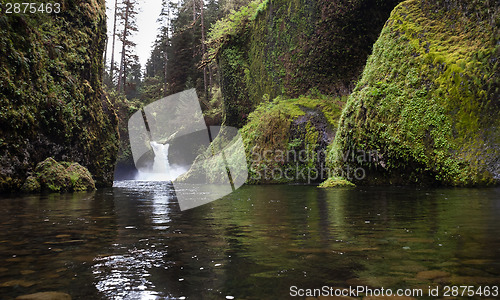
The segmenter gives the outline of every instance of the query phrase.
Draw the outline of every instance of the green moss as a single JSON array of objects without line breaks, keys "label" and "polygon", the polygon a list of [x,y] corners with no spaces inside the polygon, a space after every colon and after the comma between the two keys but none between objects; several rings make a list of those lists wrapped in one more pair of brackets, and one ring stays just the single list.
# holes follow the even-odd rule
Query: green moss
[{"label": "green moss", "polygon": [[51,158],[47,158],[36,166],[35,171],[36,176],[29,176],[26,180],[23,186],[23,191],[28,192],[37,192],[41,191],[56,192],[86,191],[95,189],[95,183],[89,171],[85,168],[77,163],[61,162],[60,163]]},{"label": "green moss", "polygon": [[24,183],[21,190],[24,192],[29,193],[34,193],[39,192],[41,191],[41,187],[40,183],[37,179],[37,178],[33,176],[29,176]]},{"label": "green moss", "polygon": [[351,92],[378,35],[390,12],[399,0],[386,1],[360,0],[344,2],[324,0],[317,1],[295,0],[277,0],[273,1],[254,1],[247,7],[216,24],[211,30],[209,42],[209,60],[217,60],[221,76],[221,83],[224,107],[225,124],[242,127],[247,121],[248,116],[262,100],[265,94],[272,99],[280,95],[294,98],[315,89],[321,93],[336,96],[346,96]]},{"label": "green moss", "polygon": [[[368,175],[364,183],[400,183],[462,185],[490,184],[499,179],[498,168],[500,137],[499,132],[500,122],[498,85],[500,86],[499,73],[496,62],[500,57],[500,52],[496,42],[499,36],[498,27],[490,22],[500,15],[498,8],[475,3],[476,14],[471,14],[469,5],[449,5],[428,1],[405,1],[393,11],[373,49],[362,77],[347,103],[340,121],[340,130],[331,149],[329,158],[332,167],[364,168]],[[375,161],[354,162],[342,160],[345,153],[353,150],[378,151],[379,159]]]},{"label": "green moss", "polygon": [[355,187],[355,184],[354,184],[342,177],[331,177],[326,180],[319,185],[318,188],[327,188],[346,187]]},{"label": "green moss", "polygon": [[270,102],[263,102],[250,114],[248,123],[241,130],[250,172],[248,183],[273,183],[302,182],[309,183],[321,180],[324,175],[321,171],[324,166],[324,157],[320,154],[325,151],[327,146],[335,134],[338,119],[343,103],[340,98],[333,98],[318,94],[313,96],[303,96],[293,99],[278,97]]},{"label": "green moss", "polygon": [[60,160],[76,161],[87,167],[95,177],[99,186],[111,185],[117,146],[117,120],[113,104],[102,93],[102,60],[106,34],[104,1],[65,1],[61,2],[62,10],[60,14],[0,14],[0,135],[4,141],[0,144],[1,167],[0,180],[2,190],[15,190],[20,188],[27,174],[33,171],[37,163],[50,156]]},{"label": "green moss", "polygon": [[69,177],[71,190],[74,191],[80,191],[95,190],[95,183],[89,171],[84,167],[77,163],[72,163],[66,168],[67,176]]}]

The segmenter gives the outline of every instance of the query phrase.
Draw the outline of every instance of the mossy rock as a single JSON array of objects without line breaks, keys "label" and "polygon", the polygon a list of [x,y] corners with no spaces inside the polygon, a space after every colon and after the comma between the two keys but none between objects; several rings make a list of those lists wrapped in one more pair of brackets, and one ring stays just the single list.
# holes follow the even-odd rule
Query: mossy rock
[{"label": "mossy rock", "polygon": [[37,178],[43,190],[47,190],[51,192],[61,192],[66,191],[70,185],[70,178],[66,170],[66,167],[56,161],[52,158],[48,158],[36,165],[35,171],[37,175]]},{"label": "mossy rock", "polygon": [[354,184],[342,177],[333,177],[329,178],[319,185],[318,188],[326,188],[345,187],[355,187],[356,185]]},{"label": "mossy rock", "polygon": [[340,98],[334,98],[319,94],[313,94],[292,99],[284,97],[278,97],[272,101],[262,103],[250,114],[248,124],[241,129],[248,164],[249,174],[248,183],[256,184],[267,183],[308,183],[320,182],[333,175],[326,169],[325,160],[328,145],[333,141],[337,127],[338,120],[344,100]]},{"label": "mossy rock", "polygon": [[[454,0],[450,1],[410,0],[402,3],[395,8],[375,44],[362,76],[346,104],[339,123],[339,129],[329,155],[329,167],[344,169],[364,169],[366,176],[355,184],[403,184],[468,186],[498,184],[500,179],[500,63],[500,7],[498,2]],[[377,153],[374,159],[348,159],[347,153],[360,151]]]},{"label": "mossy rock", "polygon": [[60,163],[51,158],[47,158],[36,166],[35,171],[36,176],[29,176],[26,180],[23,186],[23,191],[28,192],[48,191],[49,192],[67,192],[78,191],[95,190],[95,183],[89,171],[84,167],[77,163],[62,162]]},{"label": "mossy rock", "polygon": [[72,163],[66,168],[66,172],[67,172],[70,179],[70,184],[73,191],[80,191],[95,190],[95,183],[88,169],[84,167],[77,163]]},{"label": "mossy rock", "polygon": [[19,296],[14,300],[70,300],[72,299],[70,295],[62,292],[55,292],[52,291],[48,292],[41,292],[25,295]]},{"label": "mossy rock", "polygon": [[21,189],[23,192],[30,193],[34,193],[39,192],[41,191],[41,187],[40,183],[37,179],[37,178],[33,176],[29,176],[25,181]]}]

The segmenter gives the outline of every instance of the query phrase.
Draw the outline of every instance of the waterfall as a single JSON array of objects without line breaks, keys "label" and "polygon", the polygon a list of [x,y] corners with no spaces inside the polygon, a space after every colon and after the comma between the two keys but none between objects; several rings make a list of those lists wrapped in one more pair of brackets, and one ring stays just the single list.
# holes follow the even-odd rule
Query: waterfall
[{"label": "waterfall", "polygon": [[180,175],[187,171],[186,168],[178,167],[174,167],[170,165],[168,158],[168,154],[169,144],[163,144],[152,141],[150,144],[154,153],[154,158],[152,166],[147,170],[139,170],[136,180],[157,181],[171,181],[176,179]]},{"label": "waterfall", "polygon": [[162,174],[169,174],[170,168],[168,158],[168,152],[169,144],[160,144],[156,142],[152,141],[154,142],[150,142],[150,144],[152,148],[155,155],[154,159],[153,168],[153,173]]}]

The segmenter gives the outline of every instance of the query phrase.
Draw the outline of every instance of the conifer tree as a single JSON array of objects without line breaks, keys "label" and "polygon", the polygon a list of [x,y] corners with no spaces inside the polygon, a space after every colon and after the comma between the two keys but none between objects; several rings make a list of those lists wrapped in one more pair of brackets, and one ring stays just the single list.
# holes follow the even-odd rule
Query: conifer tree
[{"label": "conifer tree", "polygon": [[122,4],[119,8],[117,14],[121,24],[123,26],[122,31],[119,37],[122,43],[122,47],[118,83],[118,91],[124,91],[124,87],[126,86],[128,68],[134,63],[138,61],[138,58],[134,51],[136,44],[131,40],[131,36],[138,31],[136,20],[136,16],[138,13],[138,9],[137,0],[123,0]]},{"label": "conifer tree", "polygon": [[117,22],[118,4],[118,0],[115,0],[114,10],[113,19],[113,28],[112,39],[111,56],[110,69],[109,76],[112,83],[113,81],[113,76],[115,68],[114,56],[115,48],[115,44],[117,32],[116,29]]}]

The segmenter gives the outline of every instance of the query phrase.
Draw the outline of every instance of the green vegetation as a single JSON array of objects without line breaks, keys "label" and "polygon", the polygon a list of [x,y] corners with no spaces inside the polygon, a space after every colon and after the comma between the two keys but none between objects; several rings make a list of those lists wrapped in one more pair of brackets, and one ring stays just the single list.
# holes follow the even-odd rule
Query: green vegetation
[{"label": "green vegetation", "polygon": [[49,157],[37,165],[34,171],[36,175],[28,177],[21,189],[25,192],[38,192],[42,191],[55,192],[67,192],[80,191],[95,190],[95,183],[89,171],[84,167],[77,163],[60,162],[60,163]]},{"label": "green vegetation", "polygon": [[[162,24],[144,75],[136,62],[125,70],[123,91],[115,92],[116,78],[106,72],[106,92],[102,91],[103,55],[106,31],[103,0],[78,2],[63,1],[61,14],[0,14],[0,191],[54,189],[34,174],[37,164],[52,156],[57,161],[76,162],[89,169],[98,186],[108,186],[112,183],[115,160],[119,149],[118,164],[134,170],[127,138],[128,117],[143,106],[164,96],[195,87],[208,125],[227,125],[241,128],[252,183],[310,182],[330,177],[326,185],[339,183],[341,174],[324,174],[322,170],[364,170],[362,183],[369,184],[441,184],[455,186],[492,184],[500,181],[500,8],[496,1],[455,1],[408,0],[395,7],[400,1],[356,0],[349,1],[309,0],[200,1],[164,2],[161,15]],[[76,186],[80,177],[71,175],[68,180]],[[209,171],[217,165],[207,165]]]},{"label": "green vegetation", "polygon": [[129,100],[125,95],[117,92],[113,89],[106,88],[106,92],[109,98],[115,103],[116,113],[118,117],[118,131],[120,139],[119,140],[118,149],[115,166],[117,172],[125,173],[130,172],[130,168],[134,165],[130,144],[128,130],[128,120],[130,116],[143,107],[144,103],[137,99],[133,99]]},{"label": "green vegetation", "polygon": [[351,92],[378,35],[391,10],[399,1],[383,1],[358,0],[347,3],[324,0],[316,1],[294,0],[276,0],[274,1],[254,1],[248,6],[218,22],[212,27],[208,41],[208,61],[217,60],[224,106],[224,119],[227,125],[242,126],[246,123],[249,115],[267,94],[271,100],[280,95],[291,97],[307,94],[309,90],[315,89],[324,94],[336,96],[345,96]]},{"label": "green vegetation", "polygon": [[102,93],[101,85],[102,71],[102,58],[106,33],[104,1],[63,1],[61,14],[6,14],[0,11],[0,191],[17,190],[23,185],[28,174],[33,171],[36,165],[48,157],[53,157],[58,160],[77,162],[88,168],[93,175],[98,186],[108,186],[112,184],[114,164],[117,147],[117,120],[112,103]]},{"label": "green vegetation", "polygon": [[[339,132],[334,143],[329,146],[329,166],[331,170],[362,168],[368,174],[363,183],[472,185],[495,183],[499,177],[499,102],[499,9],[497,3],[457,1],[446,3],[427,1],[405,1],[393,11],[373,49],[363,74],[346,106],[339,124]],[[314,134],[305,135],[314,126],[306,125],[300,137],[293,137],[293,121],[305,112],[295,106],[287,106],[282,98],[268,102],[279,95],[298,96],[313,88],[326,95],[349,95],[372,44],[385,20],[384,13],[390,11],[396,2],[383,4],[366,1],[355,1],[345,4],[319,1],[313,4],[302,1],[279,1],[254,1],[247,7],[215,24],[210,34],[210,59],[217,59],[221,81],[224,121],[229,125],[241,126],[249,162],[256,153],[260,161],[252,163],[251,173],[259,178],[266,169],[284,169],[288,162],[265,157],[280,151],[294,150],[296,146],[317,148],[307,140],[314,140]],[[358,152],[371,153],[368,159],[346,160],[346,153]],[[282,180],[256,180],[256,182],[282,182]],[[310,168],[318,162],[309,161]]]},{"label": "green vegetation", "polygon": [[[500,12],[497,4],[476,1],[472,3],[453,1],[447,4],[433,1],[405,1],[393,11],[373,49],[362,77],[347,103],[339,124],[339,130],[329,156],[330,167],[363,167],[368,175],[364,183],[471,185],[491,184],[499,180],[500,134],[500,82],[499,65],[500,51],[499,38]],[[372,161],[346,161],[342,159],[344,153],[356,149],[379,152],[379,159]]]},{"label": "green vegetation", "polygon": [[118,74],[118,67],[116,63],[112,66],[108,65],[105,71],[105,89],[117,107],[119,120],[120,146],[116,168],[116,175],[120,174],[130,179],[136,170],[132,158],[128,140],[127,123],[130,115],[145,105],[162,98],[188,89],[195,88],[208,125],[220,125],[222,121],[222,102],[221,91],[217,78],[217,69],[214,65],[208,66],[203,66],[203,57],[207,53],[205,44],[207,29],[218,19],[232,11],[248,4],[249,0],[225,0],[217,1],[213,0],[203,1],[196,0],[174,1],[164,0],[158,21],[160,27],[149,58],[145,66],[145,70],[143,74],[139,65],[133,62],[138,58],[131,47],[127,52],[127,58],[132,62],[125,69],[126,84],[121,90],[118,86],[118,78],[113,73]]},{"label": "green vegetation", "polygon": [[318,187],[321,188],[325,188],[344,187],[353,187],[356,185],[354,184],[342,177],[330,177],[319,185]]},{"label": "green vegetation", "polygon": [[343,103],[342,99],[329,97],[317,93],[307,96],[303,96],[293,99],[278,97],[272,101],[263,102],[250,114],[248,123],[241,130],[250,172],[248,183],[258,183],[313,182],[322,179],[321,169],[324,165],[324,154],[327,146],[333,139]]},{"label": "green vegetation", "polygon": [[[247,175],[245,161],[245,155],[244,150],[240,147],[241,143],[237,134],[237,130],[229,128],[222,127],[213,141],[206,149],[204,144],[198,150],[198,154],[193,165],[188,172],[175,180],[178,182],[183,182],[187,180],[191,182],[197,182],[219,184],[223,184],[228,182],[228,171],[231,175],[230,179],[232,184],[240,183],[244,183]],[[221,151],[224,154],[220,155]]]},{"label": "green vegetation", "polygon": [[[240,131],[245,153],[241,153],[231,135],[222,131],[213,142],[210,148],[202,152],[196,159],[196,163],[184,177],[178,179],[178,181],[201,179],[193,177],[205,174],[202,182],[222,182],[221,174],[225,179],[226,174],[219,171],[224,169],[226,164],[232,167],[232,174],[240,174],[247,173],[239,169],[233,169],[242,167],[239,159],[244,155],[247,159],[247,166],[249,171],[247,183],[251,184],[300,182],[305,183],[317,183],[327,178],[330,174],[326,170],[323,175],[321,171],[325,166],[326,148],[333,140],[343,104],[346,99],[334,98],[316,93],[306,96],[302,96],[292,99],[279,96],[272,101],[267,100],[259,105],[255,111],[250,114],[248,123]],[[224,158],[213,156],[212,149],[226,149]]]}]

